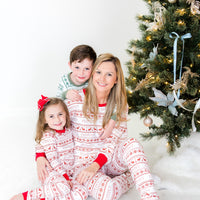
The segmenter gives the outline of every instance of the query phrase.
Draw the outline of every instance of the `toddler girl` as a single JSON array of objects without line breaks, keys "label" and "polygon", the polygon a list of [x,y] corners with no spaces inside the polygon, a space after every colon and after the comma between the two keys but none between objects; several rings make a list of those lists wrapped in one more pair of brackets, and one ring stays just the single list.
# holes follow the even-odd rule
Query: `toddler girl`
[{"label": "toddler girl", "polygon": [[42,96],[42,98],[38,100],[39,117],[37,122],[36,141],[41,146],[45,153],[46,157],[50,164],[52,169],[48,169],[48,176],[43,183],[41,187],[22,193],[13,196],[10,200],[52,200],[70,199],[82,200],[87,199],[87,191],[84,186],[81,185],[74,181],[69,180],[73,173],[74,156],[73,151],[74,145],[70,128],[70,124],[69,113],[66,105],[61,99],[57,98],[49,98]]}]

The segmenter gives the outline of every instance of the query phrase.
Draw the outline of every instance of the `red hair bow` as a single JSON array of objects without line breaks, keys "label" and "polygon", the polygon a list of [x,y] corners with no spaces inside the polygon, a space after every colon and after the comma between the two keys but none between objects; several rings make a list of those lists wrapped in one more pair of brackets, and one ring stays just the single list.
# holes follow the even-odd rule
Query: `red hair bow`
[{"label": "red hair bow", "polygon": [[51,100],[49,98],[42,95],[41,96],[42,98],[38,100],[38,107],[39,111],[42,111],[44,107],[45,104]]}]

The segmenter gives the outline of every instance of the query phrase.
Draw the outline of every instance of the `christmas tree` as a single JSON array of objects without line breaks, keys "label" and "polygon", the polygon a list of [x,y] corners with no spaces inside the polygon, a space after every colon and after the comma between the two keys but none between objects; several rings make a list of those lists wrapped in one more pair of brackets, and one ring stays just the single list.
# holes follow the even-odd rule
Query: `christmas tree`
[{"label": "christmas tree", "polygon": [[[200,18],[199,1],[191,0],[144,0],[147,4],[149,8],[149,15],[136,16],[139,22],[139,27],[141,31],[141,38],[137,40],[132,40],[127,51],[131,55],[131,59],[127,64],[129,74],[126,80],[129,108],[129,113],[139,113],[141,117],[145,119],[144,123],[149,127],[148,133],[141,133],[145,139],[150,139],[156,136],[159,138],[165,137],[167,141],[167,148],[170,153],[174,152],[176,148],[181,146],[182,139],[190,136],[192,131],[195,132],[200,130],[200,113],[199,111],[200,85]],[[160,126],[151,123],[151,115],[158,117],[163,120]]]}]

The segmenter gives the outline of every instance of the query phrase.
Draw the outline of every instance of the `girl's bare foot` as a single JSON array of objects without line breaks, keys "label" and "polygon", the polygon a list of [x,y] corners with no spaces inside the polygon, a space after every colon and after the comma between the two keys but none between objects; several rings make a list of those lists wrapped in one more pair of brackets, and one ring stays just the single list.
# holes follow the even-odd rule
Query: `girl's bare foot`
[{"label": "girl's bare foot", "polygon": [[12,197],[10,200],[24,200],[24,198],[22,194],[20,194],[22,193],[18,194]]}]

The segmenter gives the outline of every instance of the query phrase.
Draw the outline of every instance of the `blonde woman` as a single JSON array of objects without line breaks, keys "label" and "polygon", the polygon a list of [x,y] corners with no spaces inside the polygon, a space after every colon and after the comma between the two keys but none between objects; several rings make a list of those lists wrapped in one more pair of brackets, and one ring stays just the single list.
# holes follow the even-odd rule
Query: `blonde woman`
[{"label": "blonde woman", "polygon": [[[102,54],[97,59],[94,65],[89,83],[87,88],[79,92],[83,100],[79,101],[74,101],[66,100],[65,102],[68,106],[72,127],[75,146],[75,162],[74,166],[75,172],[74,176],[79,183],[84,185],[87,187],[89,195],[97,199],[108,199],[112,200],[117,199],[133,185],[133,180],[140,194],[142,200],[157,200],[159,196],[155,193],[153,182],[142,147],[134,138],[128,138],[127,129],[127,102],[125,86],[123,73],[119,59],[111,54]],[[110,136],[102,140],[99,136],[113,114],[116,115],[116,124]],[[44,158],[37,162],[43,163],[43,167],[38,168],[39,173],[45,173],[45,163]]]}]

